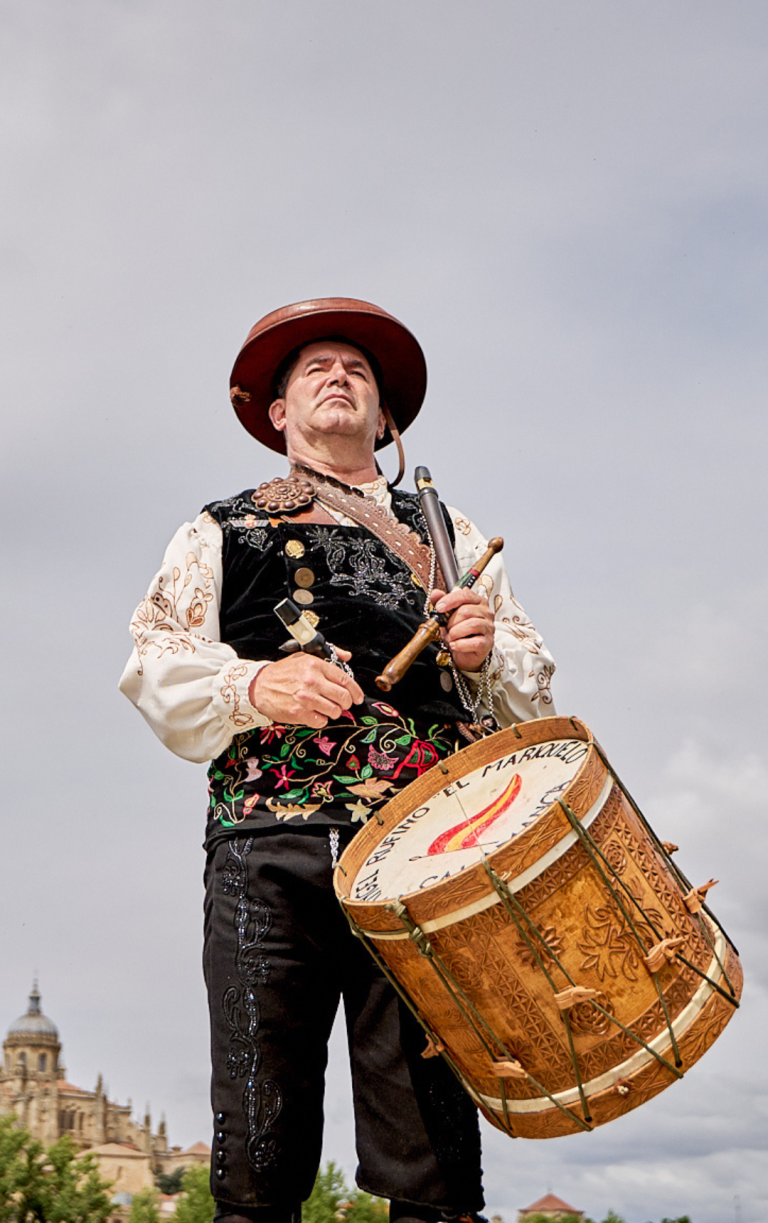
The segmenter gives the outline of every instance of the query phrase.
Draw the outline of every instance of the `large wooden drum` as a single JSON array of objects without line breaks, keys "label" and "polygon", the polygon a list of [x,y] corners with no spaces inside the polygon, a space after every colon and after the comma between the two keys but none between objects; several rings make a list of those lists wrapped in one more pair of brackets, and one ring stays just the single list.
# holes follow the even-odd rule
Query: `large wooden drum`
[{"label": "large wooden drum", "polygon": [[719,1035],[739,1002],[742,978],[737,953],[706,906],[707,884],[695,890],[670,859],[675,847],[659,841],[617,777],[588,728],[576,719],[554,717],[523,723],[473,744],[423,775],[375,814],[342,855],[334,878],[338,896],[354,928],[419,1017],[427,1033],[425,1054],[442,1053],[488,1120],[514,1137],[546,1138],[588,1129],[613,1119],[655,1096],[698,1060]]}]

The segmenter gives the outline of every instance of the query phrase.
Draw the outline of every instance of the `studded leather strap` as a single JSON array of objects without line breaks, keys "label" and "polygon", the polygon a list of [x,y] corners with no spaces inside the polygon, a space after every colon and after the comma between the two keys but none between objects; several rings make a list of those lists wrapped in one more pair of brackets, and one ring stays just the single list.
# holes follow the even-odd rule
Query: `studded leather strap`
[{"label": "studded leather strap", "polygon": [[[418,535],[389,513],[375,501],[360,491],[313,474],[316,500],[328,508],[340,512],[368,530],[402,561],[406,564],[425,590],[429,589],[431,566],[431,552]],[[435,584],[444,589],[442,573],[436,566]],[[298,469],[303,479],[306,469]]]}]

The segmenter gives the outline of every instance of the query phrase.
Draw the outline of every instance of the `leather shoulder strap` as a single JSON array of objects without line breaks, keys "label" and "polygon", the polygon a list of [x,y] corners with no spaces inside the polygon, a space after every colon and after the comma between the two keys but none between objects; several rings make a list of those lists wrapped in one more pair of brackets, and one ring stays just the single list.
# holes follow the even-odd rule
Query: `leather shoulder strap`
[{"label": "leather shoulder strap", "polygon": [[[430,550],[416,533],[362,493],[350,492],[324,481],[318,481],[316,488],[316,498],[322,504],[343,514],[367,529],[401,560],[406,564],[425,590],[429,589],[431,562]],[[442,576],[438,570],[434,581],[439,584]]]}]

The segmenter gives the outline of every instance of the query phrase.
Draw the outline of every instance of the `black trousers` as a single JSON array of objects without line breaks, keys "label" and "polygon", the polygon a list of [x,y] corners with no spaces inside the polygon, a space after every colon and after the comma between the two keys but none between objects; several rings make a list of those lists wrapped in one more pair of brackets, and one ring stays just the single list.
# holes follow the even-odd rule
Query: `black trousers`
[{"label": "black trousers", "polygon": [[[280,829],[221,842],[209,854],[206,870],[204,968],[209,998],[212,1043],[214,1134],[211,1187],[222,1215],[225,1203],[257,1212],[265,1220],[288,1218],[311,1193],[321,1156],[324,1082],[328,1041],[340,997],[344,1002],[352,1074],[359,1186],[374,1194],[455,1214],[479,1210],[482,1205],[479,1132],[475,1107],[441,1058],[423,1059],[424,1033],[349,927],[333,892],[331,851],[327,828]],[[341,828],[342,849],[355,830]]]}]

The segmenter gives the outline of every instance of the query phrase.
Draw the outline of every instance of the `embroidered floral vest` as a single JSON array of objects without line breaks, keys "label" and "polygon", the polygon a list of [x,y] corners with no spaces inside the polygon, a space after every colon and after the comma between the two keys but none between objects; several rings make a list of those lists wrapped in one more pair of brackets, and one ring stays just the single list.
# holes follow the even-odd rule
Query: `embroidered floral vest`
[{"label": "embroidered floral vest", "polygon": [[[206,506],[223,530],[223,582],[220,615],[221,638],[245,658],[278,660],[287,635],[273,608],[287,595],[308,611],[328,640],[352,652],[351,666],[367,699],[319,732],[309,727],[274,725],[240,734],[209,768],[210,806],[207,841],[288,820],[295,824],[364,822],[371,811],[441,758],[464,744],[456,724],[467,716],[455,692],[450,671],[436,664],[437,647],[430,646],[384,700],[374,681],[388,661],[403,648],[423,619],[425,591],[415,582],[407,566],[364,528],[271,521],[255,507],[250,489],[238,496]],[[393,491],[391,504],[395,515],[428,542],[417,495]],[[452,524],[445,508],[444,515],[453,539]]]}]

